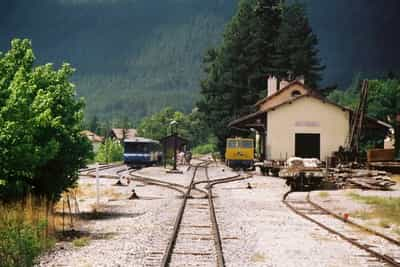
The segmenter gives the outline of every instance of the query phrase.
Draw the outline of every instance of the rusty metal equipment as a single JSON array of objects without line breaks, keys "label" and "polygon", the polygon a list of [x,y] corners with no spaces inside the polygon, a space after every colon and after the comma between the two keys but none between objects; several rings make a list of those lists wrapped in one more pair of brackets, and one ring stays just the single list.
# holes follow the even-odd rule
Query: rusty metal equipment
[{"label": "rusty metal equipment", "polygon": [[360,144],[360,140],[363,128],[364,118],[367,111],[368,87],[368,80],[363,80],[361,87],[359,104],[353,114],[350,126],[350,130],[348,135],[346,139],[345,147],[340,147],[337,156],[341,163],[358,162],[360,161],[360,152],[359,148]]}]

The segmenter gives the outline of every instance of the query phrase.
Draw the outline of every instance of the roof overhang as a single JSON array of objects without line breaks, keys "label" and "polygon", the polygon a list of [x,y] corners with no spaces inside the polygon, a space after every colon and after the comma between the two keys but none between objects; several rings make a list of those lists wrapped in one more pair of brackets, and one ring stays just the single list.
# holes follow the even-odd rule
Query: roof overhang
[{"label": "roof overhang", "polygon": [[[312,93],[312,90],[311,92],[295,97],[291,98],[277,105],[265,110],[261,110],[239,118],[229,123],[228,126],[230,128],[245,129],[249,129],[253,128],[257,130],[265,130],[266,124],[266,118],[265,114],[269,111],[272,111],[281,107],[285,105],[290,104],[300,99],[308,97],[314,98],[319,100],[325,103],[335,106],[340,109],[349,112],[351,116],[355,112],[351,109],[340,105],[320,95]],[[392,128],[390,124],[376,119],[369,116],[365,116],[365,128],[389,131]]]},{"label": "roof overhang", "polygon": [[249,129],[254,129],[258,131],[265,131],[266,123],[266,111],[258,111],[254,113],[252,113],[237,119],[229,123],[228,126],[229,128],[238,129],[246,129],[251,130]]}]

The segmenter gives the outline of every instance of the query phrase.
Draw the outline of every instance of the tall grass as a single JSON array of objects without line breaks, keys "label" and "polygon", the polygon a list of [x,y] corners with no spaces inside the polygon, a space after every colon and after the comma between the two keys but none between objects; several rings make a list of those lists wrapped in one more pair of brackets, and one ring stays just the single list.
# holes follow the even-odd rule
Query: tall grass
[{"label": "tall grass", "polygon": [[43,251],[51,247],[54,243],[53,235],[54,231],[48,223],[50,221],[51,213],[46,201],[38,201],[28,197],[25,201],[9,204],[0,203],[0,266],[5,267],[22,267],[33,266],[35,258]]}]

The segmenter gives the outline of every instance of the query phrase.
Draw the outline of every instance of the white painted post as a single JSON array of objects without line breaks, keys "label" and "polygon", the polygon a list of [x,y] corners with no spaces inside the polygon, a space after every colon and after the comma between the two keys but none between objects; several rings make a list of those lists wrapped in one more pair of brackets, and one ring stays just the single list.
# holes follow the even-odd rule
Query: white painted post
[{"label": "white painted post", "polygon": [[96,194],[97,206],[98,209],[99,205],[99,201],[100,203],[99,198],[99,165],[100,164],[96,163]]}]

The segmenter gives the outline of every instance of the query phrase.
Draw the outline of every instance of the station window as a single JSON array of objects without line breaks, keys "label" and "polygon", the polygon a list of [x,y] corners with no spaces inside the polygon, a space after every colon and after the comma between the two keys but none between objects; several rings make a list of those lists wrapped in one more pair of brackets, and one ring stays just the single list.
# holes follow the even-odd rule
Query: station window
[{"label": "station window", "polygon": [[301,95],[301,92],[297,90],[294,90],[291,94],[292,97],[297,97]]}]

